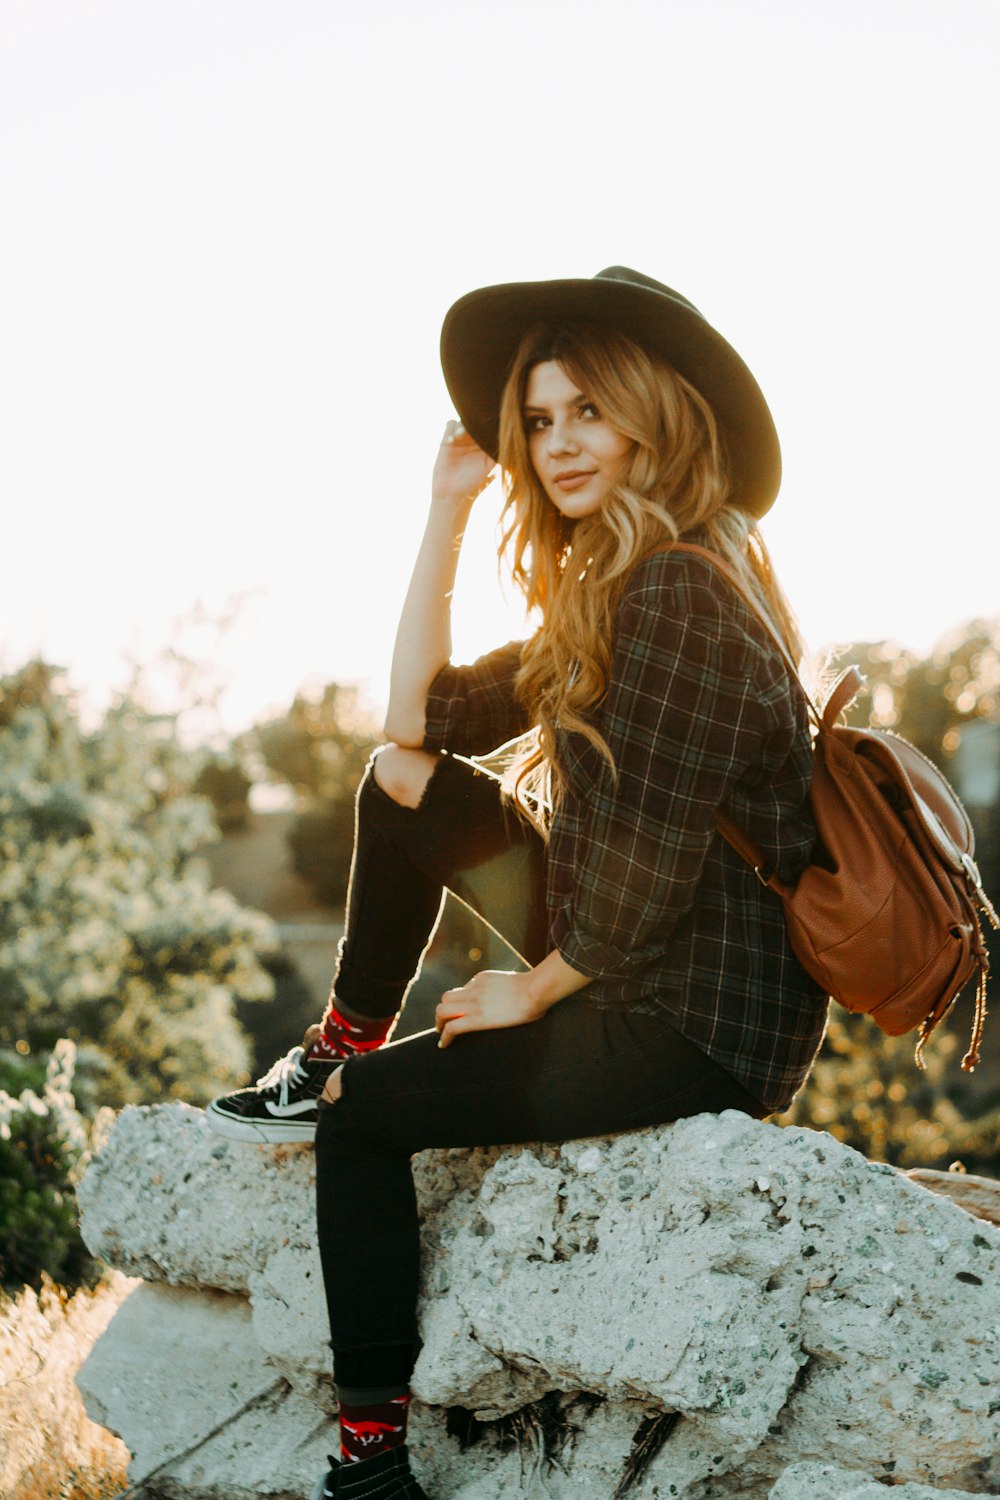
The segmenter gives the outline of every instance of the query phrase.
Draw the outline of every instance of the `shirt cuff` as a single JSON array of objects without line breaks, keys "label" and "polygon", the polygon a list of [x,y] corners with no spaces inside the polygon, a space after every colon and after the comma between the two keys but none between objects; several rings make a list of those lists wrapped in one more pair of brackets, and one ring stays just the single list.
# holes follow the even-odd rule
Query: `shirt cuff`
[{"label": "shirt cuff", "polygon": [[636,983],[650,967],[661,963],[669,949],[670,940],[659,933],[656,942],[641,944],[630,944],[626,947],[613,944],[571,926],[569,914],[565,910],[556,916],[551,928],[551,941],[569,966],[592,979],[619,980]]},{"label": "shirt cuff", "polygon": [[456,696],[456,684],[459,670],[449,663],[441,668],[428,689],[425,705],[425,728],[423,748],[431,753],[446,750],[459,754],[467,753],[462,732],[465,718],[465,700]]}]

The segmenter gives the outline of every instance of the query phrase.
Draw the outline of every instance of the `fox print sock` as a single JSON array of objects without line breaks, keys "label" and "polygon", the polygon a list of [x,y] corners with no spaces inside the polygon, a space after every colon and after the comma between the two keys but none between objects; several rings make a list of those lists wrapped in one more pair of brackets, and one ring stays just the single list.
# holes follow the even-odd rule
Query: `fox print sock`
[{"label": "fox print sock", "polygon": [[315,1060],[344,1059],[374,1050],[383,1044],[395,1018],[366,1018],[344,1015],[331,997],[320,1030],[309,1045],[308,1056]]},{"label": "fox print sock", "polygon": [[[375,1400],[357,1404],[340,1403],[339,1412],[342,1462],[349,1464],[375,1457],[387,1450],[405,1444],[409,1399],[409,1394],[401,1394],[386,1400],[378,1400],[382,1392],[372,1391]],[[352,1392],[352,1397],[362,1396],[364,1392]]]}]

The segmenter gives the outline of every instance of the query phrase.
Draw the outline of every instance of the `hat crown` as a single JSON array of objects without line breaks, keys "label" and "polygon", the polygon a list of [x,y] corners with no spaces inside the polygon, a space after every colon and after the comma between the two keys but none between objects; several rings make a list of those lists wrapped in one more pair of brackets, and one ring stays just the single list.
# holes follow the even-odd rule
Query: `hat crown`
[{"label": "hat crown", "polygon": [[678,292],[662,283],[635,270],[624,266],[617,265],[606,268],[596,274],[593,280],[608,280],[635,285],[669,297],[698,315],[703,316],[695,305],[688,299]]}]

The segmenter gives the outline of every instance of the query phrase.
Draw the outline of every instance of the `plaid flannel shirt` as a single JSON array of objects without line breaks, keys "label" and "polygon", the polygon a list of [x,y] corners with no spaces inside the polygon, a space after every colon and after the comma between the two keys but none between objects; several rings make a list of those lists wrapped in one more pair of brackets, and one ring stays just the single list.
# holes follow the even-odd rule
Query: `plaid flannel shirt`
[{"label": "plaid flannel shirt", "polygon": [[[715,830],[715,811],[723,806],[748,832],[783,878],[794,879],[810,860],[815,834],[807,805],[811,768],[810,740],[803,699],[758,620],[707,563],[691,554],[666,552],[647,557],[632,572],[619,605],[609,688],[593,719],[614,755],[617,783],[600,754],[580,735],[562,735],[557,751],[567,786],[553,819],[546,865],[551,944],[573,968],[592,978],[584,994],[593,1004],[665,1011],[672,1023],[771,1110],[787,1107],[809,1070],[826,1024],[827,998],[800,966],[789,946],[781,904]],[[432,684],[427,701],[425,747],[468,756],[484,755],[531,727],[513,689],[522,646],[515,641],[468,666],[446,666]]]}]

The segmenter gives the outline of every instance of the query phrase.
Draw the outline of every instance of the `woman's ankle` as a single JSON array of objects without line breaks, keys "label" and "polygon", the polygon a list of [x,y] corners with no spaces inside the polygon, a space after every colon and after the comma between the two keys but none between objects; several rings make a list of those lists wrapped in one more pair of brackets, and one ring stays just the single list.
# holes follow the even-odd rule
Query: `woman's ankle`
[{"label": "woman's ankle", "polygon": [[406,1439],[409,1393],[404,1389],[391,1394],[382,1388],[369,1391],[355,1390],[345,1393],[350,1399],[338,1392],[341,1462],[351,1465],[377,1457],[389,1449],[404,1447]]},{"label": "woman's ankle", "polygon": [[385,1042],[395,1019],[395,1014],[382,1018],[362,1017],[348,1010],[342,1003],[331,1000],[321,1025],[315,1031],[307,1044],[307,1055],[311,1060],[330,1061],[343,1060],[375,1050]]}]

